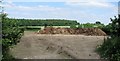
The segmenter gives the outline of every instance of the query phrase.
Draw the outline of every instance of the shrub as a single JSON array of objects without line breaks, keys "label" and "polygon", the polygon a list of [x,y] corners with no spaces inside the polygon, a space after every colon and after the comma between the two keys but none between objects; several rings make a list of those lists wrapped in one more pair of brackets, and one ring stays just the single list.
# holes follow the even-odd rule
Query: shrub
[{"label": "shrub", "polygon": [[77,28],[76,25],[71,25],[70,28]]},{"label": "shrub", "polygon": [[110,59],[110,61],[120,61],[120,16],[119,14],[119,18],[116,18],[116,15],[115,18],[115,19],[111,19],[112,23],[110,24],[109,24],[108,28],[104,29],[110,32],[110,37],[112,38],[109,38],[105,39],[103,44],[98,47],[97,47],[96,51],[100,54],[101,58],[108,59]]},{"label": "shrub", "polygon": [[120,61],[120,48],[119,50],[120,46],[120,37],[111,37],[113,38],[108,38],[104,40],[103,44],[98,46],[96,51],[100,54],[101,58],[107,59],[105,58],[110,59],[112,60],[110,61]]},{"label": "shrub", "polygon": [[15,21],[11,21],[10,23],[10,21],[5,19],[6,17],[7,19],[6,14],[0,14],[0,15],[2,18],[2,52],[3,58],[2,56],[2,61],[11,61],[9,60],[13,61],[11,60],[15,58],[11,56],[13,55],[10,55],[9,51],[11,46],[15,45],[19,42],[19,38],[20,39],[22,35],[24,30],[20,29],[18,25],[17,25]]}]

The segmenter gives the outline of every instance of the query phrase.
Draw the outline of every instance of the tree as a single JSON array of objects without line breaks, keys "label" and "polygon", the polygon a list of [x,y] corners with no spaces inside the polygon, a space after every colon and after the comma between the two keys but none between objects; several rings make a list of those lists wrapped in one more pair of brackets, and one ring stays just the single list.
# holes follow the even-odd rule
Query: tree
[{"label": "tree", "polygon": [[9,54],[9,50],[11,46],[16,45],[19,41],[20,37],[21,38],[23,32],[24,31],[20,29],[19,26],[16,25],[16,21],[9,21],[9,18],[5,17],[8,15],[4,14],[2,14],[0,15],[2,18],[2,41],[1,39],[2,43],[2,52],[3,58],[2,56],[2,61],[11,61],[9,60],[14,58]]},{"label": "tree", "polygon": [[114,15],[115,19],[110,18],[112,23],[111,24],[112,28],[111,29],[112,31],[111,32],[113,36],[120,36],[120,15],[118,15],[118,18],[115,16]]},{"label": "tree", "polygon": [[96,21],[95,24],[101,24],[101,22],[100,21]]},{"label": "tree", "polygon": [[108,29],[112,30],[111,33],[111,38],[108,38],[104,40],[103,44],[98,47],[96,51],[100,54],[101,58],[108,59],[110,59],[110,61],[120,61],[120,48],[119,50],[120,46],[120,15],[118,15],[118,19],[115,15],[115,19],[110,18],[112,23],[108,25],[110,25],[110,28]]}]

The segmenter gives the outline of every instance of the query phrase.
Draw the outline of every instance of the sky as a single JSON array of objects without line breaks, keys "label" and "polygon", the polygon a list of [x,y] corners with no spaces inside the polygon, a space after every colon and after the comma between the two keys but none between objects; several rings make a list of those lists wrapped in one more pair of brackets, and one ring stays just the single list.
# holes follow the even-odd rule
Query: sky
[{"label": "sky", "polygon": [[20,18],[24,19],[22,18],[29,19],[61,19],[76,20],[81,23],[96,23],[94,22],[99,21],[105,24],[108,24],[110,22],[110,18],[114,18],[114,16],[118,15],[118,0],[84,0],[86,1],[80,0],[5,0],[2,5],[4,6],[4,13],[5,11],[8,15],[8,17],[13,18]]}]

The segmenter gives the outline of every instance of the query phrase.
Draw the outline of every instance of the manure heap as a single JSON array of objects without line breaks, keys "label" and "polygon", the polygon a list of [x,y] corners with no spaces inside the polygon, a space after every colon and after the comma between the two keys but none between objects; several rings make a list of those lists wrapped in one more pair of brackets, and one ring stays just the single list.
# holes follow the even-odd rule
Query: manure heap
[{"label": "manure heap", "polygon": [[51,27],[48,27],[44,28],[44,29],[39,31],[38,34],[59,34],[72,35],[77,35],[81,34],[81,35],[94,36],[106,36],[106,33],[100,29],[98,28],[75,28],[77,29],[69,28],[55,28]]}]

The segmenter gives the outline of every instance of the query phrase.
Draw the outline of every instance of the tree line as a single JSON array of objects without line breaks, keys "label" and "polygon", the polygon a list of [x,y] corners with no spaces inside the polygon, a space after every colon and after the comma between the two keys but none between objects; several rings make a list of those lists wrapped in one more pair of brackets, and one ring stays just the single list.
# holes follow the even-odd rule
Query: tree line
[{"label": "tree line", "polygon": [[15,25],[24,26],[65,26],[76,25],[80,24],[75,20],[71,20],[57,19],[17,19],[9,18],[4,19],[10,21],[10,23],[13,22],[17,24]]}]

